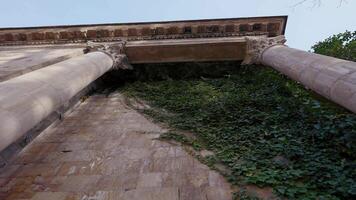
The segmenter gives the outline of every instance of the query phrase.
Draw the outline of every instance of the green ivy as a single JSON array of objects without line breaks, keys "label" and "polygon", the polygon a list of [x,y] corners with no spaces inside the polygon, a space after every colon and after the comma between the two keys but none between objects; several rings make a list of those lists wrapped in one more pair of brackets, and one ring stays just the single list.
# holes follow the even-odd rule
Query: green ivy
[{"label": "green ivy", "polygon": [[[238,74],[215,79],[175,80],[152,82],[138,82],[125,86],[123,90],[126,94],[145,99],[153,106],[167,111],[174,114],[167,115],[149,110],[145,112],[178,130],[187,130],[195,133],[199,143],[204,144],[206,148],[215,152],[218,159],[233,172],[228,180],[237,185],[252,184],[272,187],[277,195],[291,199],[356,199],[356,150],[356,115],[349,112],[325,100],[306,90],[299,85],[274,71],[267,68],[256,66],[241,68]],[[183,137],[172,134],[168,136],[187,143]]]}]

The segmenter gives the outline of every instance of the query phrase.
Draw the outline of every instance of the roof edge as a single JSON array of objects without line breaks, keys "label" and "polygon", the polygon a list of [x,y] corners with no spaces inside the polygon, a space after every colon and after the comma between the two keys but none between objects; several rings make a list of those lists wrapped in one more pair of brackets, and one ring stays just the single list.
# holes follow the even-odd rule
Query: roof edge
[{"label": "roof edge", "polygon": [[231,20],[235,20],[258,19],[265,18],[269,19],[278,18],[284,18],[285,20],[285,25],[283,29],[283,33],[284,31],[287,23],[288,15],[281,15],[279,16],[268,16],[248,17],[228,18],[217,18],[205,19],[185,20],[179,20],[163,21],[143,22],[138,22],[118,23],[112,23],[92,24],[87,24],[67,25],[43,26],[39,26],[19,27],[0,27],[0,31],[12,30],[16,30],[37,29],[42,29],[65,28],[88,27],[103,26],[107,26],[128,25],[135,25],[156,24],[161,24],[174,23],[195,22],[201,22],[218,21]]}]

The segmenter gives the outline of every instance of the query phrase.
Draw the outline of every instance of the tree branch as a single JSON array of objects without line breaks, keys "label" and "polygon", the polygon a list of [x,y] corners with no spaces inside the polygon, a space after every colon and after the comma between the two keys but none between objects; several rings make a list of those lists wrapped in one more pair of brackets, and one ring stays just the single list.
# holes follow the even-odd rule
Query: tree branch
[{"label": "tree branch", "polygon": [[[310,1],[314,4],[313,5],[312,7],[321,6],[322,2],[322,0],[300,0],[292,6],[294,8],[307,2]],[[342,7],[340,6],[344,3],[347,3],[347,0],[337,0],[339,1],[338,6],[338,7]]]}]

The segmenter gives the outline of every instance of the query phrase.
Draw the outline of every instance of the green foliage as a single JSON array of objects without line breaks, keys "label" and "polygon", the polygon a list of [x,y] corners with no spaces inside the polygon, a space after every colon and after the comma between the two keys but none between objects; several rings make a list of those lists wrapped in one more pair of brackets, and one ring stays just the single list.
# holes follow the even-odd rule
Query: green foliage
[{"label": "green foliage", "polygon": [[250,194],[249,196],[245,190],[241,189],[239,192],[235,193],[233,199],[246,200],[257,200],[259,199],[255,197],[251,197]]},{"label": "green foliage", "polygon": [[161,80],[176,79],[199,78],[200,76],[207,77],[220,77],[228,73],[233,73],[240,64],[239,62],[227,61],[225,62],[219,62],[218,64],[213,62],[208,62],[180,63],[178,68],[176,63],[161,63],[145,64],[135,65],[133,73],[135,74],[136,79],[141,80]]},{"label": "green foliage", "polygon": [[312,47],[313,51],[316,53],[334,57],[353,61],[356,61],[356,31],[353,32],[347,31],[346,32],[331,36],[323,41],[319,42],[313,46]]},{"label": "green foliage", "polygon": [[[356,153],[356,116],[349,112],[314,96],[299,85],[274,71],[269,69],[256,66],[240,69],[238,74],[215,79],[195,80],[176,80],[152,82],[137,82],[127,86],[123,89],[127,95],[132,95],[145,99],[153,105],[174,114],[161,116],[156,112],[152,116],[176,129],[194,132],[198,140],[207,148],[214,151],[217,157],[232,173],[228,179],[236,185],[253,184],[260,186],[272,186],[276,194],[291,199],[354,199],[356,195]],[[172,134],[168,137],[187,142],[185,138]]]}]

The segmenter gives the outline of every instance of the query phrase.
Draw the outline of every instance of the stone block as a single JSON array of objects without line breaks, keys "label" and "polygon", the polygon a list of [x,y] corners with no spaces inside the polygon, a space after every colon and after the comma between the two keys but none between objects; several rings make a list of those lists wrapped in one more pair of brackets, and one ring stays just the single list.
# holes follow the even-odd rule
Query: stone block
[{"label": "stone block", "polygon": [[46,177],[51,176],[51,177],[55,176],[58,172],[61,166],[56,164],[43,164],[40,163],[36,164],[29,164],[22,167],[16,172],[16,176],[19,177],[38,177],[36,176]]},{"label": "stone block", "polygon": [[94,191],[92,192],[71,194],[69,198],[65,199],[68,200],[122,200],[122,193],[119,191]]},{"label": "stone block", "polygon": [[184,186],[179,188],[180,194],[180,200],[207,200],[206,198],[206,194],[203,192],[201,188],[195,188],[188,186]]},{"label": "stone block", "polygon": [[86,37],[90,39],[98,38],[97,37],[97,31],[95,30],[87,30]]},{"label": "stone block", "polygon": [[218,200],[216,199],[223,200],[231,200],[232,198],[231,190],[230,192],[228,192],[222,188],[211,187],[207,187],[204,192],[206,194],[207,200]]},{"label": "stone block", "polygon": [[33,32],[35,33],[31,33],[31,39],[34,40],[41,40],[45,39],[45,34],[40,32]]},{"label": "stone block", "polygon": [[115,30],[114,31],[114,36],[117,37],[123,37],[123,31],[121,29],[117,29]]},{"label": "stone block", "polygon": [[158,35],[164,35],[165,33],[165,29],[162,27],[156,27],[155,30],[155,34]]},{"label": "stone block", "polygon": [[19,33],[18,36],[18,40],[21,41],[26,41],[27,39],[27,35],[23,33]]},{"label": "stone block", "polygon": [[174,35],[175,34],[179,34],[178,29],[178,27],[174,26],[173,27],[169,27],[166,32],[168,33],[166,34]]},{"label": "stone block", "polygon": [[109,30],[102,29],[97,31],[97,36],[98,38],[102,38],[109,37]]},{"label": "stone block", "polygon": [[128,173],[118,176],[109,175],[101,176],[101,177],[98,182],[96,188],[97,190],[110,191],[115,191],[119,190],[123,191],[127,191],[136,189],[139,175],[139,173]]},{"label": "stone block", "polygon": [[152,35],[152,31],[151,28],[147,27],[143,28],[142,27],[141,32],[142,36],[148,36]]},{"label": "stone block", "polygon": [[141,174],[139,177],[137,185],[137,188],[141,188],[158,187],[156,188],[162,187],[163,178],[163,174],[161,173],[143,173],[145,174]]},{"label": "stone block", "polygon": [[85,39],[85,36],[83,32],[79,31],[73,31],[73,37],[76,39]]},{"label": "stone block", "polygon": [[59,186],[55,189],[58,191],[67,192],[87,192],[94,191],[98,181],[101,177],[96,175],[92,175],[90,176],[75,176],[61,177],[57,177],[53,179],[52,184],[55,184]]},{"label": "stone block", "polygon": [[179,200],[179,195],[178,188],[149,188],[145,189],[141,189],[131,190],[124,193],[123,194],[122,199],[125,200]]},{"label": "stone block", "polygon": [[5,34],[0,34],[0,42],[2,42],[6,41],[6,39]]},{"label": "stone block", "polygon": [[60,37],[60,39],[66,40],[64,39],[69,39],[69,35],[67,31],[63,31],[59,33]]},{"label": "stone block", "polygon": [[61,192],[38,192],[40,193],[36,193],[31,199],[32,200],[50,200],[48,199],[55,200],[66,200],[66,199],[68,195],[67,193]]},{"label": "stone block", "polygon": [[230,25],[225,25],[225,32],[230,33],[231,33],[235,32],[235,28],[236,28],[234,24],[228,24]]},{"label": "stone block", "polygon": [[137,30],[136,28],[129,28],[128,31],[128,35],[129,37],[136,36],[138,35]]},{"label": "stone block", "polygon": [[7,41],[13,41],[14,40],[14,36],[12,34],[8,33],[7,33],[5,34],[4,35],[4,40]]},{"label": "stone block", "polygon": [[240,24],[239,27],[239,31],[242,32],[248,32],[250,29],[250,25],[248,24]]}]

